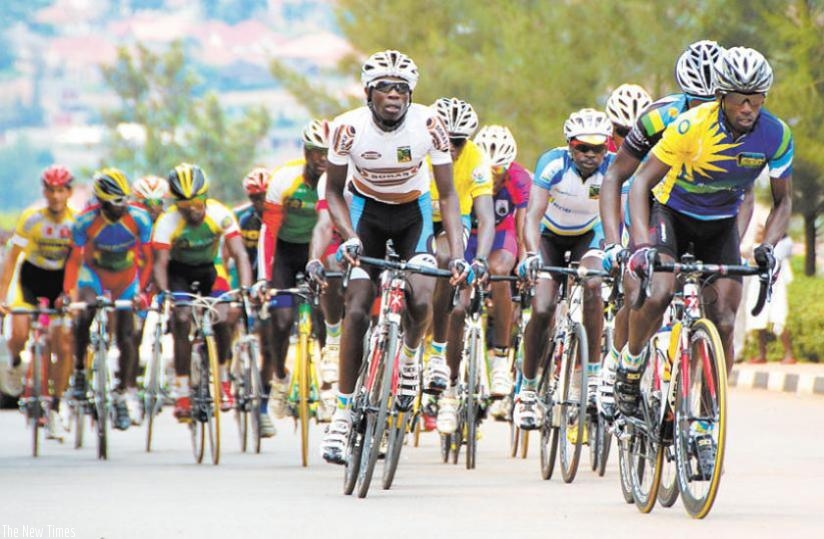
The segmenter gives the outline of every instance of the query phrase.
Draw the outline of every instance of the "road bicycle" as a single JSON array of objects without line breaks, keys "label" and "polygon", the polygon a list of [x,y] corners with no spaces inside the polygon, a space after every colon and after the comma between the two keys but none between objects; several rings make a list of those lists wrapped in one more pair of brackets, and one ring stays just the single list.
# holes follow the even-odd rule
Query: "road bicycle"
[{"label": "road bicycle", "polygon": [[[638,412],[632,416],[619,416],[616,423],[622,457],[621,475],[628,479],[636,506],[644,513],[652,510],[658,497],[666,449],[670,447],[674,459],[677,487],[686,511],[694,518],[704,518],[713,506],[723,472],[727,424],[727,377],[725,355],[718,331],[714,323],[703,315],[702,290],[721,276],[758,275],[760,283],[759,297],[753,313],[760,312],[771,293],[772,271],[744,265],[704,264],[687,252],[678,262],[664,263],[659,262],[653,250],[647,254],[647,266],[650,270],[643,275],[636,307],[640,306],[649,294],[654,271],[676,273],[681,290],[675,293],[671,305],[673,321],[668,354],[654,353],[649,346],[645,352],[649,357],[641,378],[641,396]],[[674,503],[672,491],[661,496]]]},{"label": "road bicycle", "polygon": [[[359,262],[383,269],[379,280],[380,304],[378,318],[367,334],[367,344],[359,372],[351,411],[353,423],[348,442],[344,486],[344,494],[351,494],[358,486],[358,497],[363,498],[367,496],[384,437],[388,437],[382,482],[383,489],[389,489],[393,482],[411,415],[410,411],[393,405],[397,400],[399,372],[399,354],[402,341],[402,317],[406,304],[406,294],[409,287],[406,276],[410,271],[430,276],[449,278],[453,274],[446,270],[414,265],[401,260],[394,251],[391,241],[387,243],[385,260],[361,256]],[[351,265],[342,279],[345,288]]]},{"label": "road bicycle", "polygon": [[151,354],[144,368],[142,383],[143,412],[146,423],[146,435],[145,448],[146,452],[151,452],[152,446],[155,419],[160,412],[168,391],[168,384],[164,367],[163,344],[164,336],[170,332],[170,302],[160,302],[156,295],[153,304],[149,310],[157,314],[157,321],[154,327],[152,342]]}]

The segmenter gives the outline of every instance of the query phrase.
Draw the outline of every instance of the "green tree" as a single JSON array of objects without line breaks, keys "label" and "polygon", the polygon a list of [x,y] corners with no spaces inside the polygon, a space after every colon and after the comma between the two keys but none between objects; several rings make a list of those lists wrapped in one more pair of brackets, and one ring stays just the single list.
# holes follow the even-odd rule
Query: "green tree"
[{"label": "green tree", "polygon": [[195,88],[200,80],[189,66],[183,43],[175,42],[163,53],[155,53],[139,43],[133,52],[124,47],[118,48],[118,57],[113,65],[101,67],[105,80],[118,96],[120,106],[102,113],[107,130],[105,164],[118,166],[133,174],[151,173],[164,175],[171,167],[185,160],[200,164],[212,180],[213,191],[218,197],[238,195],[237,181],[254,163],[257,149],[269,128],[269,117],[263,106],[248,110],[236,118],[231,118],[222,108],[216,95],[210,94],[202,98],[195,97]]},{"label": "green tree", "polygon": [[54,161],[50,151],[36,148],[26,138],[21,138],[12,144],[0,149],[0,163],[4,163],[0,170],[0,183],[3,187],[3,195],[0,199],[0,210],[17,210],[31,204],[41,196],[39,178],[43,169]]}]

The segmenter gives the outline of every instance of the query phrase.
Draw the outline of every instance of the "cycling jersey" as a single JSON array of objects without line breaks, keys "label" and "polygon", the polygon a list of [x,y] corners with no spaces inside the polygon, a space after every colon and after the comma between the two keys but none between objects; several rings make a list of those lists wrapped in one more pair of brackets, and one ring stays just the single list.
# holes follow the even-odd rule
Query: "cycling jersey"
[{"label": "cycling jersey", "polygon": [[694,108],[680,116],[668,126],[661,140],[652,150],[653,154],[671,168],[663,179],[652,191],[657,201],[679,212],[700,220],[724,219],[737,215],[743,197],[766,166],[772,179],[786,179],[792,174],[793,141],[789,126],[763,108],[751,131],[735,139],[725,124],[720,104],[714,101]]},{"label": "cycling jersey", "polygon": [[666,127],[683,112],[689,110],[689,103],[687,94],[680,93],[668,95],[654,102],[639,116],[630,132],[624,140],[622,146],[632,155],[640,160],[644,160],[649,152],[661,138]]},{"label": "cycling jersey", "polygon": [[47,270],[59,270],[64,268],[66,258],[70,249],[71,235],[71,230],[75,217],[75,212],[69,207],[55,220],[48,208],[44,207],[30,207],[24,211],[19,220],[11,243],[23,249],[24,259],[36,267]]},{"label": "cycling jersey", "polygon": [[599,203],[600,187],[607,169],[612,162],[615,154],[607,152],[599,168],[585,180],[582,179],[567,147],[559,147],[546,152],[539,158],[533,183],[549,192],[549,202],[542,221],[542,232],[548,230],[560,236],[575,236],[583,234],[594,228],[600,222],[599,211]]},{"label": "cycling jersey", "polygon": [[239,235],[240,231],[233,213],[221,203],[213,199],[206,199],[206,214],[202,223],[196,226],[188,225],[175,205],[171,207],[156,221],[152,242],[157,249],[171,249],[170,260],[192,266],[214,265],[222,239],[228,239]]},{"label": "cycling jersey", "polygon": [[437,114],[427,106],[414,103],[409,106],[402,124],[392,132],[383,131],[374,124],[371,110],[366,106],[345,113],[335,119],[332,124],[331,146],[328,153],[328,162],[339,166],[348,165],[351,178],[350,190],[385,204],[402,204],[414,201],[430,191],[430,173],[424,161],[427,155],[434,166],[451,163],[448,134]]},{"label": "cycling jersey", "polygon": [[253,273],[256,272],[257,266],[258,243],[262,222],[262,216],[255,211],[254,206],[250,203],[234,208],[234,213],[236,218]]},{"label": "cycling jersey", "polygon": [[[493,194],[493,184],[491,172],[491,164],[486,153],[471,140],[467,140],[460,154],[453,165],[453,182],[459,203],[459,211],[466,227],[470,229],[473,200],[479,196]],[[429,185],[433,204],[433,221],[438,222],[442,221],[439,203],[439,195],[434,177]]]},{"label": "cycling jersey", "polygon": [[101,269],[113,272],[127,272],[133,276],[137,270],[137,248],[139,244],[148,244],[151,239],[152,223],[151,218],[147,211],[135,205],[129,205],[121,218],[116,221],[109,221],[98,206],[93,206],[83,211],[77,218],[72,230],[72,238],[73,246],[84,249],[83,263],[93,269]]},{"label": "cycling jersey", "polygon": [[[526,208],[532,181],[532,174],[517,162],[513,162],[506,171],[502,186],[497,193],[493,193],[493,207],[496,227],[496,231],[514,229],[515,225],[514,215],[517,209]],[[477,225],[477,218],[472,212],[472,224],[473,232]]]}]

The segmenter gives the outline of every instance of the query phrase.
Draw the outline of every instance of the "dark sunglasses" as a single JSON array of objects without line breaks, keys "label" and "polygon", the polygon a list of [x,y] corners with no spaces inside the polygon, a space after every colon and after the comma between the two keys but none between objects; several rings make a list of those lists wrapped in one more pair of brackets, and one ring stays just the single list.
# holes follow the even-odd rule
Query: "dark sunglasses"
[{"label": "dark sunglasses", "polygon": [[378,81],[371,87],[374,89],[382,93],[387,94],[393,90],[400,94],[409,94],[411,91],[410,85],[405,82],[395,81]]},{"label": "dark sunglasses", "polygon": [[613,130],[614,134],[622,138],[626,138],[626,136],[631,132],[631,127],[624,126],[615,124],[613,124]]},{"label": "dark sunglasses", "polygon": [[723,95],[725,102],[726,102],[734,106],[741,106],[745,103],[749,102],[750,105],[754,107],[760,107],[764,102],[766,98],[766,94],[760,93],[747,94],[735,92],[728,92]]},{"label": "dark sunglasses", "polygon": [[573,148],[577,151],[581,153],[593,153],[598,154],[602,153],[606,151],[606,144],[598,145],[589,145],[584,143],[573,141],[571,144]]},{"label": "dark sunglasses", "polygon": [[450,141],[450,145],[456,149],[461,149],[466,143],[468,139],[466,138],[450,138],[449,141]]}]

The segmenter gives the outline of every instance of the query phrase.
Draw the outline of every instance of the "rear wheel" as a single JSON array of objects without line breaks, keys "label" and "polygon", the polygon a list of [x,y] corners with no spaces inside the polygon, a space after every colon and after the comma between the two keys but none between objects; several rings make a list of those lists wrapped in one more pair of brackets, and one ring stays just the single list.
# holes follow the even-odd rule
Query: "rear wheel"
[{"label": "rear wheel", "polygon": [[[557,381],[555,375],[554,346],[551,346],[547,356],[538,387],[538,400],[544,411],[544,417],[540,429],[540,454],[541,476],[545,481],[551,479],[554,469],[558,446],[558,426],[554,424],[554,418],[555,394]],[[526,432],[521,430],[522,434]]]},{"label": "rear wheel", "polygon": [[382,485],[383,489],[387,489],[391,488],[399,462],[400,456],[408,426],[410,422],[410,413],[399,412],[390,417],[390,426],[388,432],[388,437],[387,452],[383,470]]},{"label": "rear wheel", "polygon": [[162,324],[158,323],[155,327],[154,337],[152,345],[152,354],[146,369],[144,376],[144,415],[147,421],[146,442],[145,451],[150,452],[152,447],[153,429],[154,418],[160,410],[161,405],[160,386],[160,382],[162,359]]},{"label": "rear wheel", "polygon": [[569,483],[573,481],[576,475],[583,441],[586,433],[587,381],[586,367],[588,360],[586,332],[581,324],[575,323],[572,328],[568,346],[564,353],[564,357],[562,365],[562,384],[559,388],[560,396],[560,461],[562,476],[565,482]]},{"label": "rear wheel", "polygon": [[469,339],[469,362],[465,411],[466,415],[466,469],[475,469],[477,446],[477,432],[480,408],[480,361],[485,360],[482,356],[483,352],[481,337],[477,330],[470,333]]},{"label": "rear wheel", "polygon": [[43,346],[39,344],[33,347],[33,353],[30,378],[32,385],[28,403],[29,415],[32,427],[32,456],[35,457],[39,456],[41,423],[46,420],[41,402],[42,398],[43,381],[45,380],[43,369],[45,363],[42,358],[43,350]]},{"label": "rear wheel", "polygon": [[109,407],[107,351],[105,345],[98,344],[94,360],[94,382],[93,380],[97,431],[97,454],[99,459],[108,459],[108,439]]},{"label": "rear wheel", "polygon": [[630,468],[630,453],[632,449],[633,438],[628,436],[620,438],[618,443],[619,475],[621,491],[624,499],[627,504],[633,504],[634,500]]},{"label": "rear wheel", "polygon": [[310,381],[309,364],[309,348],[308,335],[302,333],[298,338],[298,344],[296,358],[297,365],[296,372],[298,379],[298,419],[300,427],[301,445],[301,463],[303,467],[308,466],[310,403],[309,385]]},{"label": "rear wheel", "polygon": [[248,413],[251,429],[249,433],[250,437],[255,453],[260,453],[261,449],[261,432],[260,427],[262,414],[261,409],[263,394],[263,385],[258,364],[258,360],[260,353],[257,339],[255,337],[250,343],[248,350],[249,360],[249,367],[248,388],[249,409]]},{"label": "rear wheel", "polygon": [[658,495],[658,501],[660,505],[667,508],[672,506],[677,501],[679,494],[674,453],[674,447],[671,445],[664,447],[664,457],[662,463],[662,468],[660,484]]},{"label": "rear wheel", "polygon": [[685,369],[683,364],[677,374],[677,391],[674,436],[678,485],[684,506],[688,513],[695,518],[704,518],[711,509],[717,494],[723,469],[726,433],[726,375],[725,358],[719,335],[713,323],[706,319],[700,319],[693,324],[689,341],[689,368]]}]

